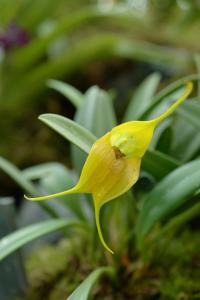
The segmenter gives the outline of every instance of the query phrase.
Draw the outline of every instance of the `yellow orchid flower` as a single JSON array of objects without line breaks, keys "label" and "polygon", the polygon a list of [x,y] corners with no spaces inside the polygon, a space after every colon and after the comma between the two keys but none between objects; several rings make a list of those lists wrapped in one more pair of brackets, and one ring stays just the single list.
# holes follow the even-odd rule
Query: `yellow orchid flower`
[{"label": "yellow orchid flower", "polygon": [[43,200],[75,193],[91,193],[93,197],[95,212],[95,216],[98,233],[101,241],[104,247],[113,254],[114,252],[109,248],[104,240],[101,230],[99,219],[100,208],[107,202],[121,195],[131,188],[136,182],[139,176],[141,160],[145,153],[151,141],[155,127],[164,119],[176,109],[184,99],[186,99],[192,90],[193,86],[192,82],[186,82],[186,88],[184,92],[177,101],[173,104],[162,114],[156,118],[149,121],[133,121],[127,122],[115,127],[95,142],[92,147],[85,163],[79,180],[76,186],[68,190],[55,194],[34,198],[24,197],[29,200]]}]

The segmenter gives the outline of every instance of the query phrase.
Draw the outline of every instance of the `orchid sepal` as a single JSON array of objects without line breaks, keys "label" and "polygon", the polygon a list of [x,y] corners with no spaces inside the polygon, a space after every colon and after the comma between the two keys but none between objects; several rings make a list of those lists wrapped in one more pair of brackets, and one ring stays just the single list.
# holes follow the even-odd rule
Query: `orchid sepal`
[{"label": "orchid sepal", "polygon": [[33,198],[25,196],[26,199],[36,201],[45,200],[75,193],[91,193],[93,197],[95,212],[95,216],[98,233],[103,246],[108,251],[113,254],[114,252],[109,248],[104,240],[99,219],[100,210],[103,205],[109,201],[121,195],[130,189],[135,184],[139,177],[141,160],[147,150],[152,138],[154,130],[158,124],[172,113],[187,97],[191,93],[193,86],[192,82],[187,81],[185,90],[175,103],[170,106],[164,113],[150,121],[130,121],[117,126],[96,141],[93,145],[83,167],[80,178],[76,186],[68,190],[50,195]]}]

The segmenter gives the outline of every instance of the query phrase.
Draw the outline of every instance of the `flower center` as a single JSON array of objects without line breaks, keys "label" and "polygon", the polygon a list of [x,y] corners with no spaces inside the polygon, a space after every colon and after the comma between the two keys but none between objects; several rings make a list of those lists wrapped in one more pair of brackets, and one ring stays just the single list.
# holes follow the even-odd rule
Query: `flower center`
[{"label": "flower center", "polygon": [[120,149],[115,146],[112,146],[112,147],[114,151],[115,157],[116,159],[120,159],[125,157],[125,154],[120,151]]},{"label": "flower center", "polygon": [[116,133],[112,134],[110,141],[111,145],[113,148],[115,152],[116,159],[124,157],[129,158],[134,155],[136,149],[135,144],[135,140],[133,136],[133,135],[128,132],[114,132]]}]

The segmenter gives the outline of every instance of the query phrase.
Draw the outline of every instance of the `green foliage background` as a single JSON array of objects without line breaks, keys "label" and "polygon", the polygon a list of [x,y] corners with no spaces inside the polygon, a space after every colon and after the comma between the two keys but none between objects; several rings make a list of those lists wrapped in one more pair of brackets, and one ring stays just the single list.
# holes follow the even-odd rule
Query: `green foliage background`
[{"label": "green foliage background", "polygon": [[[58,264],[53,271],[47,268],[48,280],[44,280],[43,270],[40,270],[41,294],[37,293],[38,283],[34,276],[35,266],[28,264],[32,286],[28,300],[47,297],[51,300],[51,295],[45,295],[45,284],[52,286],[54,281],[60,283],[59,288],[54,290],[56,295],[72,300],[88,299],[94,285],[103,274],[107,280],[94,293],[95,297],[103,297],[102,288],[107,294],[106,299],[123,299],[127,294],[126,285],[131,297],[144,297],[139,299],[148,299],[155,290],[162,299],[199,299],[198,277],[199,241],[197,237],[199,226],[196,222],[199,214],[200,163],[199,159],[200,147],[199,121],[200,109],[200,89],[199,26],[200,6],[197,0],[158,1],[111,1],[33,0],[0,0],[0,33],[5,35],[11,23],[28,33],[30,39],[27,44],[4,49],[1,44],[0,61],[0,166],[0,184],[1,196],[12,194],[21,201],[23,192],[33,195],[57,192],[73,186],[79,175],[85,159],[94,141],[118,123],[133,119],[142,120],[154,118],[182,93],[185,80],[192,80],[195,85],[194,91],[182,106],[156,130],[153,140],[143,160],[141,178],[133,190],[108,205],[102,213],[101,222],[106,239],[115,247],[117,254],[114,258],[103,252],[98,240],[94,223],[91,199],[84,195],[67,196],[58,200],[39,203],[50,219],[18,230],[0,242],[0,260],[27,243],[45,234],[63,229],[69,259],[78,263],[81,272],[71,281],[62,280],[67,270]],[[51,259],[62,254],[63,248],[59,246],[57,250],[53,247]],[[36,259],[37,269],[42,259],[41,251]],[[59,137],[43,125],[49,126],[63,137]],[[72,266],[72,272],[78,272]],[[5,174],[11,176],[12,182]]]}]

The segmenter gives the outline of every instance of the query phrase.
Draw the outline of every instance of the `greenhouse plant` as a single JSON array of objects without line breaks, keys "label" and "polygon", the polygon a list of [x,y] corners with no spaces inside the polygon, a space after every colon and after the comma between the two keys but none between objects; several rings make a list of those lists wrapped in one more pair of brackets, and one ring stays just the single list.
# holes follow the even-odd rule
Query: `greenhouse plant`
[{"label": "greenhouse plant", "polygon": [[0,300],[200,300],[200,241],[199,237],[200,193],[200,66],[199,27],[200,5],[198,0],[54,0],[0,0]]},{"label": "greenhouse plant", "polygon": [[[191,139],[199,141],[199,124],[198,119],[199,105],[191,94],[193,83],[197,83],[200,75],[191,75],[174,82],[154,96],[160,80],[159,74],[154,73],[144,80],[134,94],[127,108],[121,125],[117,126],[115,113],[113,107],[113,100],[110,94],[96,87],[92,87],[84,94],[67,84],[56,80],[49,80],[47,85],[66,95],[77,108],[74,122],[60,115],[46,114],[39,116],[40,120],[74,144],[71,149],[71,155],[74,162],[75,172],[57,163],[43,164],[20,171],[2,157],[0,161],[1,168],[20,184],[26,195],[38,196],[41,192],[58,194],[31,199],[38,200],[63,196],[54,200],[36,202],[50,215],[51,219],[20,229],[1,240],[0,253],[2,259],[25,244],[45,234],[62,229],[66,239],[74,240],[74,254],[84,265],[84,260],[91,259],[91,274],[65,299],[88,299],[94,285],[102,275],[106,276],[105,287],[95,291],[95,299],[130,299],[139,293],[138,288],[148,272],[162,264],[162,255],[175,259],[171,253],[176,234],[187,224],[199,214],[198,195],[200,184],[199,142],[194,142],[192,149],[188,142],[187,131],[178,137],[177,128],[188,128]],[[168,287],[172,278],[167,278],[169,282],[165,286],[166,274],[161,274],[157,285],[149,279],[147,293],[156,293],[165,299],[179,293]],[[104,248],[102,248],[95,225],[92,200],[86,193],[93,193],[97,228]],[[124,279],[127,285],[133,284],[130,297],[125,294]],[[193,293],[198,286],[193,285],[186,287],[186,292]],[[122,167],[114,162],[129,161]],[[99,208],[108,201],[103,209],[99,219]],[[179,246],[188,238],[185,232]],[[73,184],[78,176],[83,168],[77,185]],[[178,267],[182,268],[187,261],[183,260]],[[189,249],[197,255],[198,249]],[[104,198],[95,198],[96,193]],[[141,173],[140,171],[140,161],[142,157]],[[197,278],[199,272],[192,274]],[[61,191],[71,187],[67,192]],[[72,229],[77,233],[70,234]],[[185,288],[180,284],[180,290]],[[153,130],[157,126],[154,136]],[[108,246],[105,241],[110,241]],[[188,124],[188,120],[194,120]],[[183,153],[179,153],[181,147]]]}]

